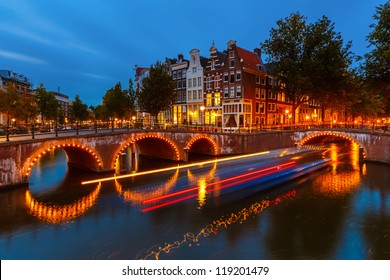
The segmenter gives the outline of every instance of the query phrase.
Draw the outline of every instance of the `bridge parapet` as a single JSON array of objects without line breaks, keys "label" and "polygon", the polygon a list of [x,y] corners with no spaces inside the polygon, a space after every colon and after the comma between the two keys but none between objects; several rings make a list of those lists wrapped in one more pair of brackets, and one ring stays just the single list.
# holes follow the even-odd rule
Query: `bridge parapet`
[{"label": "bridge parapet", "polygon": [[390,134],[368,131],[345,129],[326,129],[318,130],[312,130],[298,131],[294,133],[293,138],[295,145],[299,146],[303,145],[309,141],[318,138],[333,137],[350,141],[355,143],[359,145],[359,147],[363,148],[366,155],[366,160],[379,162],[390,163]]},{"label": "bridge parapet", "polygon": [[357,143],[364,148],[368,160],[390,163],[390,135],[381,133],[373,133],[368,131],[338,130],[328,130],[314,129],[312,130],[290,131],[272,131],[240,134],[236,133],[192,132],[157,130],[150,131],[146,130],[114,132],[110,133],[102,133],[64,137],[18,141],[16,142],[0,143],[0,189],[5,186],[24,183],[28,183],[28,177],[31,169],[37,160],[46,153],[56,149],[64,149],[68,156],[70,164],[98,172],[115,170],[115,161],[129,144],[141,154],[170,159],[176,161],[186,161],[189,152],[200,153],[217,156],[235,154],[252,153],[275,149],[291,147],[298,145],[302,145],[310,139],[327,136],[342,138]]}]

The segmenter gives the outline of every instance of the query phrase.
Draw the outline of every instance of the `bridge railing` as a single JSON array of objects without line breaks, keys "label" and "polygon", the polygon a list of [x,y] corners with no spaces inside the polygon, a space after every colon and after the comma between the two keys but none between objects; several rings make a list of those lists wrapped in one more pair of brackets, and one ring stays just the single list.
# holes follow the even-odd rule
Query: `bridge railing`
[{"label": "bridge railing", "polygon": [[334,129],[357,130],[369,132],[390,133],[387,125],[379,125],[339,123],[320,123],[306,122],[293,124],[265,125],[255,124],[237,127],[222,126],[221,124],[197,124],[199,123],[185,124],[157,123],[134,122],[133,124],[128,123],[124,125],[117,125],[113,127],[109,124],[84,126],[71,125],[63,128],[51,128],[43,130],[34,129],[34,127],[17,132],[9,130],[0,129],[0,142],[16,141],[39,138],[66,137],[77,135],[84,135],[102,133],[133,131],[156,130],[185,131],[192,132],[196,131],[218,133],[260,133],[266,131],[291,131],[302,130],[325,129]]}]

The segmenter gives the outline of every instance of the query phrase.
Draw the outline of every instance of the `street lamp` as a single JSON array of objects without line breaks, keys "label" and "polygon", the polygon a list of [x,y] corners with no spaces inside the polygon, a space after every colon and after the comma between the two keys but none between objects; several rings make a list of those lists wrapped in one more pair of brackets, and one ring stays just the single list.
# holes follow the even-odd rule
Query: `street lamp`
[{"label": "street lamp", "polygon": [[287,109],[285,110],[287,122],[287,127],[289,127],[289,110]]},{"label": "street lamp", "polygon": [[135,122],[136,118],[137,117],[133,116],[132,117],[133,128],[135,128]]},{"label": "street lamp", "polygon": [[308,121],[309,120],[309,116],[307,115],[305,116],[306,124],[306,128],[310,127],[309,126]]},{"label": "street lamp", "polygon": [[205,122],[205,116],[204,112],[205,110],[205,106],[201,105],[203,106],[200,106],[200,109],[202,113],[202,120],[203,130],[204,132]]}]

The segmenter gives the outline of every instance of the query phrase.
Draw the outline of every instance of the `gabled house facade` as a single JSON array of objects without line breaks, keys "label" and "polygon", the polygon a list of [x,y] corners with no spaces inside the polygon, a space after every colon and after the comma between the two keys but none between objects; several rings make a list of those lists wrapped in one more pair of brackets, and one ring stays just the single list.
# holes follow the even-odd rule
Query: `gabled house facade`
[{"label": "gabled house facade", "polygon": [[187,76],[187,94],[186,98],[187,106],[187,116],[184,122],[190,124],[204,124],[204,118],[205,120],[204,111],[204,69],[207,63],[207,59],[200,56],[200,51],[197,49],[192,49],[190,52],[190,57],[189,64],[186,76]]},{"label": "gabled house facade", "polygon": [[227,43],[228,47],[226,53],[226,57],[222,67],[223,76],[222,81],[223,94],[222,105],[222,127],[229,130],[250,129],[262,122],[262,117],[265,122],[266,82],[266,72],[260,57],[260,51],[256,52],[252,52],[236,46],[236,41],[231,40]]},{"label": "gabled house facade", "polygon": [[171,112],[166,112],[165,118],[168,123],[177,125],[184,124],[187,118],[187,72],[189,61],[184,59],[183,54],[179,54],[177,58],[172,59],[166,58],[165,62],[174,82],[175,86],[176,99],[170,111]]},{"label": "gabled house facade", "polygon": [[205,96],[204,99],[204,107],[205,125],[209,126],[222,127],[222,103],[223,93],[222,80],[223,74],[222,67],[225,61],[226,57],[226,53],[220,52],[216,49],[213,43],[210,49],[209,48],[210,54],[204,72],[204,80],[205,78],[204,87]]}]

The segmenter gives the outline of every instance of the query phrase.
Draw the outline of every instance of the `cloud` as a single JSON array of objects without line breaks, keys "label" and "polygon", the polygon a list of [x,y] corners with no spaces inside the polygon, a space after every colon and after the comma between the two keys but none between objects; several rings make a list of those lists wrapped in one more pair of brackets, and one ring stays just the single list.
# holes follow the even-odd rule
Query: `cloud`
[{"label": "cloud", "polygon": [[29,63],[36,64],[47,64],[47,62],[38,58],[14,52],[12,52],[0,49],[0,57],[4,57],[9,59],[16,60]]},{"label": "cloud", "polygon": [[54,45],[56,44],[52,41],[46,38],[41,36],[17,27],[13,26],[10,25],[4,22],[0,22],[0,30],[7,32],[14,35],[40,43],[48,45]]},{"label": "cloud", "polygon": [[92,73],[84,72],[80,73],[84,75],[85,75],[85,76],[97,79],[105,80],[109,80],[111,78],[104,76]]}]

